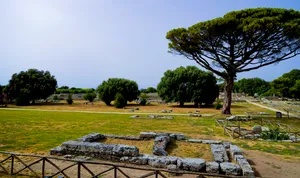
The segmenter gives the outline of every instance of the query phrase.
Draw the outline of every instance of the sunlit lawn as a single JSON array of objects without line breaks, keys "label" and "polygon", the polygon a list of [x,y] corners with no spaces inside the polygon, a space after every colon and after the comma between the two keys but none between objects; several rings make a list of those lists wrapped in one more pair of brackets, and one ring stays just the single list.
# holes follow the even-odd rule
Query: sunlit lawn
[{"label": "sunlit lawn", "polygon": [[[78,113],[80,112],[49,112],[34,110],[10,110],[0,109],[0,150],[4,151],[8,151],[32,153],[47,154],[51,148],[60,145],[63,141],[72,140],[93,132],[124,135],[137,135],[142,131],[150,131],[167,132],[182,133],[191,138],[216,139],[228,140],[236,143],[246,149],[253,149],[288,156],[300,157],[300,143],[277,143],[262,141],[233,140],[223,133],[223,128],[215,126],[215,118],[220,118],[223,116],[219,115],[212,117],[202,117],[198,118],[183,116],[175,116],[174,120],[133,119],[129,118],[130,115],[120,114]],[[173,155],[180,156],[198,156],[209,157],[204,150],[203,153],[196,151],[208,149],[199,145],[190,145],[184,142],[178,142],[170,144],[169,150]],[[233,106],[233,113],[242,113],[257,107],[244,103],[240,103]],[[294,119],[284,120],[285,123],[300,127],[300,120]],[[141,149],[150,150],[146,146],[140,145]],[[221,112],[213,109],[206,109],[215,112]],[[263,109],[258,109],[257,112],[265,110]],[[189,110],[196,110],[189,108],[183,108]],[[72,106],[64,106],[67,107],[74,107]],[[174,108],[175,113],[177,108]]]}]

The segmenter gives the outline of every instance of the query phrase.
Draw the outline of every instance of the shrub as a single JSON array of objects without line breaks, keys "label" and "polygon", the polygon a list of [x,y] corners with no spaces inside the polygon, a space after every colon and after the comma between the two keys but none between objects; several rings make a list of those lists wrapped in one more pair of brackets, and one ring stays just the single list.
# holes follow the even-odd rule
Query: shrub
[{"label": "shrub", "polygon": [[93,91],[93,93],[86,93],[83,97],[84,99],[90,101],[88,102],[93,102],[96,97],[96,95]]},{"label": "shrub", "polygon": [[69,94],[67,100],[66,98],[67,103],[71,105],[72,103],[73,105],[73,101],[72,96],[73,95]]},{"label": "shrub", "polygon": [[53,98],[54,102],[55,101],[59,100],[58,96],[56,95],[54,95]]},{"label": "shrub", "polygon": [[214,105],[215,109],[219,110],[220,108],[221,110],[222,106],[220,99],[217,99]]},{"label": "shrub", "polygon": [[279,140],[287,140],[289,139],[289,135],[282,133],[281,134],[279,128],[274,128],[276,129],[271,129],[268,131],[264,131],[261,133],[261,137],[264,139]]},{"label": "shrub", "polygon": [[117,108],[122,108],[126,106],[127,102],[123,96],[124,95],[122,95],[119,93],[117,93],[115,99],[114,106]]},{"label": "shrub", "polygon": [[147,94],[143,93],[140,95],[140,103],[138,104],[145,105],[147,104],[147,98],[148,98]]}]

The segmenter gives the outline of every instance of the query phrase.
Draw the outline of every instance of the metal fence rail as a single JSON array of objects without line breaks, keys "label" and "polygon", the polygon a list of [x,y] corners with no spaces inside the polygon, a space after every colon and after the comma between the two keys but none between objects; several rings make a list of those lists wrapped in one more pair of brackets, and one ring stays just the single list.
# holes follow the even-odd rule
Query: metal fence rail
[{"label": "metal fence rail", "polygon": [[[77,170],[76,177],[80,178],[83,177],[88,177],[97,178],[102,176],[110,172],[114,173],[111,177],[116,178],[120,176],[128,178],[134,177],[126,173],[122,169],[138,170],[143,171],[148,171],[148,173],[137,177],[144,178],[152,176],[156,178],[160,177],[167,178],[166,173],[187,175],[188,174],[190,175],[216,177],[243,177],[241,176],[229,176],[221,174],[215,174],[194,172],[180,171],[173,171],[162,169],[157,169],[141,167],[136,167],[124,165],[120,165],[108,163],[89,161],[79,161],[61,158],[55,157],[43,156],[27,154],[22,154],[7,152],[0,151],[0,154],[5,155],[6,159],[0,160],[0,173],[10,175],[23,175],[27,176],[43,178],[47,177],[54,177],[62,174],[66,178],[71,177],[65,172],[68,170],[75,167]],[[99,172],[93,171],[87,165],[96,165],[110,167]],[[54,160],[65,161],[73,164],[68,166],[64,166],[63,168],[56,164]],[[47,164],[48,164],[56,168],[56,172],[48,172],[45,168]],[[23,157],[38,159],[31,163],[30,164],[20,158]],[[20,163],[24,166],[22,168],[18,168],[15,166],[16,162]],[[37,164],[41,164],[41,168],[38,170],[32,167]],[[83,170],[89,174],[82,176]],[[24,173],[24,170],[27,170],[31,173],[29,174]],[[4,163],[8,163],[9,167],[5,167]]]}]

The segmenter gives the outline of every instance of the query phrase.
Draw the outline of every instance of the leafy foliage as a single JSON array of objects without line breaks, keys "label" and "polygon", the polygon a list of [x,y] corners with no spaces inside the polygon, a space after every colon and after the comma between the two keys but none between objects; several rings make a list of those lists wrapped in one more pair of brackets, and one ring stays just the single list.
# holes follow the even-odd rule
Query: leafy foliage
[{"label": "leafy foliage", "polygon": [[73,104],[73,101],[72,94],[69,94],[66,100],[66,101],[69,105]]},{"label": "leafy foliage", "polygon": [[7,98],[5,92],[4,94],[4,90],[5,86],[1,86],[0,84],[0,106],[5,105],[7,104],[6,100]]},{"label": "leafy foliage", "polygon": [[202,67],[212,72],[221,77],[225,80],[225,94],[222,113],[226,114],[230,114],[230,109],[232,97],[233,81],[237,73],[249,71],[256,69],[288,59],[300,54],[300,13],[299,11],[276,8],[253,8],[230,12],[219,18],[198,23],[188,28],[179,28],[169,31],[166,36],[169,41],[169,48],[171,53],[184,56],[191,60],[193,60]]},{"label": "leafy foliage", "polygon": [[153,87],[149,87],[146,89],[141,89],[140,92],[143,93],[156,93],[157,91],[157,89]]},{"label": "leafy foliage", "polygon": [[111,101],[112,101],[116,98],[116,94],[118,93],[122,95],[125,99],[127,104],[127,101],[131,101],[136,100],[139,94],[138,86],[136,82],[127,79],[119,78],[110,78],[106,81],[103,81],[101,85],[98,86],[97,91],[99,95],[99,98],[107,104],[105,105],[110,105]]},{"label": "leafy foliage", "polygon": [[57,86],[57,82],[54,76],[51,75],[49,71],[40,71],[36,69],[30,69],[27,71],[21,71],[21,72],[17,74],[18,73],[13,74],[11,79],[9,82],[6,93],[11,97],[14,98],[17,105],[28,105],[31,101],[33,102],[38,99],[45,99],[50,95],[54,93]]},{"label": "leafy foliage", "polygon": [[83,97],[84,99],[90,101],[88,102],[93,102],[96,97],[96,94],[93,92],[89,93],[86,93]]},{"label": "leafy foliage", "polygon": [[214,104],[215,109],[219,110],[220,109],[222,108],[222,105],[220,100],[218,98]]},{"label": "leafy foliage", "polygon": [[142,105],[146,105],[147,103],[147,98],[150,98],[146,95],[148,94],[142,93],[141,92],[140,98],[140,102],[138,102]]},{"label": "leafy foliage", "polygon": [[263,96],[270,96],[274,95],[278,96],[283,97],[295,98],[300,99],[300,70],[298,69],[294,69],[289,72],[284,74],[280,77],[274,80],[270,83],[271,88],[265,93],[264,92]]},{"label": "leafy foliage", "polygon": [[55,101],[59,100],[58,96],[56,95],[54,95],[53,98],[54,102]]},{"label": "leafy foliage", "polygon": [[274,128],[276,129],[271,129],[268,131],[264,131],[261,133],[261,137],[264,139],[279,140],[287,140],[289,139],[289,135],[282,133],[281,134],[279,128]]},{"label": "leafy foliage", "polygon": [[74,87],[70,88],[67,86],[63,86],[58,88],[57,88],[55,92],[56,94],[65,93],[77,94],[80,93],[90,93],[95,91],[95,89],[93,88],[76,88]]},{"label": "leafy foliage", "polygon": [[161,98],[167,102],[180,102],[181,107],[185,102],[195,102],[195,104],[199,104],[203,103],[208,104],[212,104],[215,100],[219,93],[219,89],[216,83],[216,79],[212,73],[202,71],[196,67],[192,66],[180,67],[174,70],[167,70],[161,80],[157,87],[158,93]]},{"label": "leafy foliage", "polygon": [[117,93],[115,99],[114,106],[117,108],[121,108],[125,107],[127,103],[126,99],[121,95],[123,94]]},{"label": "leafy foliage", "polygon": [[234,90],[239,93],[245,93],[253,97],[256,92],[259,96],[260,95],[266,92],[270,89],[270,83],[262,79],[258,78],[251,78],[247,79],[243,78],[234,84]]}]

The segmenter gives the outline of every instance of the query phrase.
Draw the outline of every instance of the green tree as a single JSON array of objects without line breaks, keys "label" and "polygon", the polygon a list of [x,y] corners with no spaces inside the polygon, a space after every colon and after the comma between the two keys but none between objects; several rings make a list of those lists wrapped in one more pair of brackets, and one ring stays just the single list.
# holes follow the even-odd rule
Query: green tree
[{"label": "green tree", "polygon": [[73,103],[73,101],[72,94],[69,94],[66,100],[66,102],[70,105],[74,104]]},{"label": "green tree", "polygon": [[296,80],[295,84],[290,90],[290,92],[293,98],[295,98],[300,99],[300,80]]},{"label": "green tree", "polygon": [[140,102],[138,102],[142,105],[146,105],[147,101],[147,99],[150,97],[145,93],[141,93],[140,96]]},{"label": "green tree", "polygon": [[174,70],[167,70],[161,80],[157,87],[157,90],[160,97],[167,102],[179,102],[181,107],[186,102],[193,102],[197,105],[203,103],[208,104],[212,104],[215,100],[218,95],[219,91],[218,85],[216,83],[216,79],[212,73],[202,71],[196,67],[192,66],[180,67]]},{"label": "green tree", "polygon": [[122,108],[126,106],[127,102],[125,98],[124,98],[122,94],[118,93],[117,92],[115,99],[114,106],[117,108]]},{"label": "green tree", "polygon": [[33,104],[35,100],[40,99],[45,99],[49,96],[55,92],[57,86],[57,82],[54,76],[49,73],[51,72],[47,71],[40,71],[36,69],[30,69],[27,71],[21,71],[21,72],[17,74],[18,73],[13,74],[11,80],[10,80],[7,88],[7,92],[10,96],[11,98],[15,99],[16,104],[19,105],[28,105],[31,101]]},{"label": "green tree", "polygon": [[5,86],[1,86],[0,84],[0,106],[8,104],[7,103],[6,99],[7,101],[7,99],[6,95],[4,91]]},{"label": "green tree", "polygon": [[93,92],[89,92],[91,93],[87,93],[83,96],[85,100],[90,101],[88,102],[93,102],[96,97],[96,94]]},{"label": "green tree", "polygon": [[266,92],[270,89],[270,83],[262,79],[258,78],[247,78],[249,79],[243,78],[234,84],[234,91],[238,92],[239,93],[245,93],[253,97],[256,92],[259,96],[260,95]]},{"label": "green tree", "polygon": [[125,99],[127,104],[127,101],[131,101],[136,100],[139,94],[138,86],[136,82],[127,79],[119,78],[109,78],[107,81],[103,81],[101,85],[98,86],[97,91],[101,100],[107,104],[105,105],[111,105],[111,101],[112,101],[116,98],[116,94],[118,93],[122,95]]},{"label": "green tree", "polygon": [[182,55],[194,61],[202,67],[210,71],[223,78],[225,82],[224,90],[225,94],[222,112],[224,114],[231,114],[232,91],[234,84],[234,80],[238,73],[250,71],[294,57],[300,53],[300,11],[275,8],[254,8],[237,11],[233,11],[226,14],[222,17],[211,20],[198,23],[188,28],[182,28],[174,29],[168,32],[166,38],[170,41],[169,46],[170,52],[178,55]]},{"label": "green tree", "polygon": [[156,93],[157,91],[157,89],[153,87],[149,87],[145,90],[147,90],[147,93]]},{"label": "green tree", "polygon": [[290,78],[286,78],[282,76],[272,81],[270,85],[271,85],[272,88],[278,96],[285,97],[291,97],[290,93],[290,89],[294,84],[293,80],[289,79]]}]

